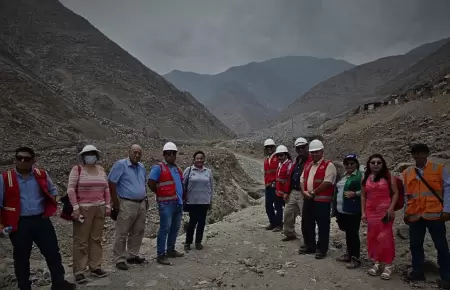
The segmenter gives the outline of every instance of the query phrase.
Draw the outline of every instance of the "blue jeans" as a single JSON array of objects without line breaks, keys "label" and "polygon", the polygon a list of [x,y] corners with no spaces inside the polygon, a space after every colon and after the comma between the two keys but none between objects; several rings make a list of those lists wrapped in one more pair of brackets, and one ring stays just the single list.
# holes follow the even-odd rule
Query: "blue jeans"
[{"label": "blue jeans", "polygon": [[442,280],[450,281],[450,255],[448,243],[446,235],[446,227],[444,221],[434,220],[428,220],[420,219],[419,221],[410,223],[409,227],[410,241],[410,247],[412,258],[412,267],[414,272],[420,274],[424,274],[424,262],[425,258],[423,245],[427,227],[434,244],[437,252],[440,276]]},{"label": "blue jeans", "polygon": [[[177,237],[180,227],[182,217],[183,207],[181,204],[163,203],[159,203],[158,207],[160,219],[160,225],[158,234],[157,239],[157,255],[160,256],[166,254],[166,248],[168,252],[169,251],[174,251]],[[167,248],[165,247],[167,242]]]},{"label": "blue jeans", "polygon": [[275,226],[273,227],[282,226],[283,224],[283,213],[284,201],[282,197],[277,197],[275,188],[271,187],[266,187],[265,196],[265,205],[266,213],[268,217],[270,225]]}]

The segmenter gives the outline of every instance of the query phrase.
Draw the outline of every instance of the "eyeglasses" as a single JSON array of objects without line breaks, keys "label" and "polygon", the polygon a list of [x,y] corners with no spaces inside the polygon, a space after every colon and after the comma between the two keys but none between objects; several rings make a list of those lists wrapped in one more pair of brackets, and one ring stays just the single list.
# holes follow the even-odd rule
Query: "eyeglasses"
[{"label": "eyeglasses", "polygon": [[380,165],[383,163],[380,161],[371,161],[370,164],[373,165]]},{"label": "eyeglasses", "polygon": [[33,158],[29,156],[24,156],[16,155],[15,157],[17,161],[26,162],[30,162]]}]

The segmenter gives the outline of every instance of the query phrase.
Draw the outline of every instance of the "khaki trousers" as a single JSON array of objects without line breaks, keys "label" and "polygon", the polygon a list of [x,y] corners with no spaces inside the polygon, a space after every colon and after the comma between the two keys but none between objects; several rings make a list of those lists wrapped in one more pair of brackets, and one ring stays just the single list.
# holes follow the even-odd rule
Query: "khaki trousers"
[{"label": "khaki trousers", "polygon": [[125,262],[127,258],[125,251],[127,248],[129,257],[138,256],[144,235],[147,209],[145,200],[140,203],[119,198],[120,206],[120,210],[117,218],[116,225],[114,249],[114,257],[116,263]]},{"label": "khaki trousers", "polygon": [[301,214],[301,211],[303,203],[303,199],[302,195],[300,191],[292,190],[289,195],[288,200],[285,206],[284,213],[284,228],[283,233],[287,236],[295,236],[295,221],[297,216]]},{"label": "khaki trousers", "polygon": [[80,207],[80,213],[84,218],[84,222],[82,223],[75,221],[73,223],[73,271],[74,275],[85,272],[87,265],[91,271],[96,270],[100,268],[103,260],[103,256],[102,239],[105,220],[105,205],[101,206],[96,206]]}]

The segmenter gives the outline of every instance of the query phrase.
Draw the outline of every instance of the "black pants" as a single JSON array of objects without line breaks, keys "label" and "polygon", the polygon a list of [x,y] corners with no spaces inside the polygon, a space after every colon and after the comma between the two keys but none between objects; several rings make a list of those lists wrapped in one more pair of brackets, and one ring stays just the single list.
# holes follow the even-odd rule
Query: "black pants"
[{"label": "black pants", "polygon": [[194,232],[195,230],[196,235],[195,239],[195,243],[201,243],[203,238],[204,231],[206,223],[206,218],[209,206],[209,204],[190,204],[186,206],[189,213],[189,221],[186,234],[186,244],[192,244],[193,240]]},{"label": "black pants", "polygon": [[21,217],[19,221],[18,230],[10,234],[10,239],[13,246],[13,254],[15,273],[18,283],[19,290],[31,290],[30,273],[30,259],[33,242],[36,244],[45,259],[51,275],[53,285],[58,286],[64,284],[64,279],[65,271],[63,266],[56,235],[55,230],[49,218],[45,218],[41,216],[34,216],[30,217]]},{"label": "black pants", "polygon": [[358,259],[360,258],[360,241],[359,232],[361,220],[361,215],[357,214],[347,214],[337,213],[336,217],[338,225],[341,230],[345,232],[346,238],[347,255],[350,257],[354,257]]},{"label": "black pants", "polygon": [[[329,248],[330,231],[331,213],[331,203],[325,202],[317,202],[313,200],[309,199],[304,199],[302,214],[302,232],[304,240],[307,250],[312,252],[314,251],[322,253],[327,253]],[[317,244],[315,239],[316,231],[316,222],[319,230]]]}]

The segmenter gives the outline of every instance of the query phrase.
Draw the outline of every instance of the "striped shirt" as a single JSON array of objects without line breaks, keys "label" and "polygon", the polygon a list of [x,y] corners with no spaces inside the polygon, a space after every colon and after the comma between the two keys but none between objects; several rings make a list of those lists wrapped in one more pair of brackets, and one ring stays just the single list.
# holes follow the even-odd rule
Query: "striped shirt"
[{"label": "striped shirt", "polygon": [[97,165],[99,169],[99,175],[91,175],[80,165],[80,175],[78,166],[74,166],[70,172],[67,191],[70,201],[74,209],[77,209],[81,206],[87,206],[110,205],[110,193],[106,174],[103,168]]}]

